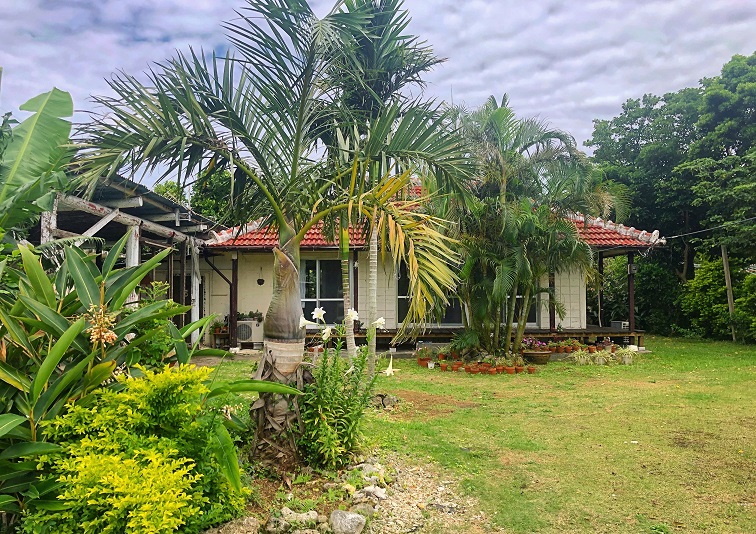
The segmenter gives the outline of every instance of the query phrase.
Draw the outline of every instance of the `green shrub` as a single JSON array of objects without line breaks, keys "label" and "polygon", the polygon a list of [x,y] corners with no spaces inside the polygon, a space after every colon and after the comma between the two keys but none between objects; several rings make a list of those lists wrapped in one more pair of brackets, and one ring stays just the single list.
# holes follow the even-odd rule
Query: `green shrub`
[{"label": "green shrub", "polygon": [[[694,279],[688,281],[680,298],[680,305],[690,322],[691,331],[699,333],[703,337],[725,339],[730,337],[730,317],[723,268],[721,259],[711,260],[700,258]],[[737,269],[733,267],[733,280],[737,287]]]},{"label": "green shrub", "polygon": [[204,384],[212,369],[180,366],[159,372],[144,370],[144,377],[119,378],[120,391],[105,389],[97,391],[89,404],[71,406],[67,413],[43,424],[44,435],[49,441],[63,445],[63,453],[47,457],[47,467],[62,485],[58,498],[67,508],[63,510],[39,510],[25,515],[22,525],[25,532],[77,533],[81,532],[144,533],[174,532],[180,525],[182,532],[193,533],[235,517],[243,511],[247,491],[241,488],[235,449],[219,415],[205,406],[212,391]]},{"label": "green shrub", "polygon": [[[167,317],[149,318],[133,326],[132,333],[137,339],[145,336],[146,340],[136,347],[130,348],[126,353],[125,360],[128,365],[139,364],[149,368],[158,368],[164,366],[166,356],[173,350],[175,343],[170,326],[172,321]],[[152,282],[149,288],[140,288],[141,298],[138,307],[125,310],[124,319],[135,312],[153,304],[161,302],[165,302],[164,311],[176,310],[177,314],[182,310],[181,306],[171,299],[164,299],[170,285],[163,282]]]},{"label": "green shrub", "polygon": [[756,274],[748,274],[742,284],[741,296],[735,300],[735,322],[737,331],[745,341],[756,341]]},{"label": "green shrub", "polygon": [[327,350],[317,363],[313,373],[315,382],[305,387],[300,407],[304,428],[304,432],[299,441],[299,447],[306,461],[313,466],[331,469],[339,468],[349,462],[357,448],[360,433],[360,423],[371,398],[375,378],[367,375],[367,347],[360,347],[358,353],[351,361],[341,356],[341,348],[339,344],[335,350]]}]

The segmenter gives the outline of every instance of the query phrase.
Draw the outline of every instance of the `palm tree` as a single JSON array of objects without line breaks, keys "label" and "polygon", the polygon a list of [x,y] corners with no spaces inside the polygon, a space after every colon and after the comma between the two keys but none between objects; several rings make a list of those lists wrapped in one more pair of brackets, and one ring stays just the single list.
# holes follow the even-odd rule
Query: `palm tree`
[{"label": "palm tree", "polygon": [[[541,120],[517,118],[505,94],[500,103],[493,97],[477,110],[468,112],[460,108],[455,109],[455,118],[475,147],[473,154],[481,163],[482,171],[476,186],[477,208],[462,218],[465,263],[461,271],[462,288],[468,320],[479,332],[480,341],[492,339],[491,349],[509,351],[513,333],[515,348],[521,342],[528,314],[538,294],[546,293],[554,304],[553,292],[540,284],[542,279],[564,269],[590,267],[590,249],[578,239],[575,227],[563,217],[573,210],[604,210],[623,207],[621,195],[612,195],[611,187],[599,180],[569,134],[552,128]],[[487,213],[487,224],[483,227],[477,218],[482,210]],[[499,326],[503,315],[505,330],[502,336]]]},{"label": "palm tree", "polygon": [[[443,61],[433,54],[431,47],[405,32],[410,20],[408,12],[402,9],[402,0],[355,0],[347,4],[350,11],[366,13],[367,19],[364,30],[354,34],[356,45],[354,56],[358,69],[350,69],[345,65],[342,71],[357,75],[344,77],[340,71],[336,76],[343,80],[344,92],[340,103],[349,111],[347,126],[341,133],[347,150],[359,154],[362,164],[351,186],[359,190],[373,187],[380,178],[390,172],[390,165],[398,172],[402,164],[408,164],[417,174],[416,178],[424,178],[431,172],[442,170],[429,165],[418,167],[417,163],[423,160],[423,154],[397,153],[381,153],[376,149],[386,143],[394,133],[392,124],[387,120],[395,120],[412,107],[429,105],[409,99],[402,91],[411,85],[423,87],[421,75]],[[367,319],[369,356],[368,373],[374,374],[376,340],[374,323],[377,313],[378,213],[374,212],[366,221],[369,238],[368,314]],[[343,282],[348,283],[348,248],[343,241],[348,237],[343,222],[341,226],[342,274]],[[457,183],[469,173],[469,168],[464,174],[446,173],[444,183]],[[350,221],[350,214],[342,214],[342,220]],[[443,123],[439,121],[433,126],[437,128]]]},{"label": "palm tree", "polygon": [[[248,0],[248,7],[238,12],[238,20],[225,26],[239,56],[207,57],[194,52],[179,54],[147,73],[147,85],[127,74],[118,74],[109,82],[117,97],[95,97],[105,109],[82,128],[84,154],[78,163],[80,172],[92,180],[112,174],[124,166],[131,171],[162,169],[165,176],[175,173],[186,183],[194,176],[225,168],[233,169],[233,189],[242,181],[244,194],[236,199],[249,220],[259,220],[279,230],[279,247],[274,250],[274,282],[271,302],[264,321],[265,352],[257,377],[290,383],[303,353],[305,331],[300,322],[302,314],[299,280],[300,243],[309,229],[357,203],[364,213],[397,211],[386,192],[406,185],[409,175],[385,176],[355,199],[353,192],[340,186],[342,176],[333,167],[325,143],[343,111],[337,106],[343,89],[333,77],[334,70],[353,63],[354,35],[359,34],[367,16],[358,10],[344,11],[337,5],[323,18],[318,20],[305,0]],[[450,170],[464,164],[463,155],[454,150],[458,143],[445,132],[432,129],[439,113],[423,106],[391,122],[408,153],[423,154],[423,159]],[[263,395],[257,409],[259,442],[292,459],[296,457],[294,417],[290,411],[277,409],[278,398]],[[398,256],[407,251],[407,241],[428,239],[421,227],[434,228],[440,221],[397,216],[395,222],[407,230],[387,243]],[[450,274],[441,267],[416,281],[417,306],[443,292]],[[435,244],[443,250],[446,242],[438,238]],[[430,283],[440,274],[443,283]]]}]

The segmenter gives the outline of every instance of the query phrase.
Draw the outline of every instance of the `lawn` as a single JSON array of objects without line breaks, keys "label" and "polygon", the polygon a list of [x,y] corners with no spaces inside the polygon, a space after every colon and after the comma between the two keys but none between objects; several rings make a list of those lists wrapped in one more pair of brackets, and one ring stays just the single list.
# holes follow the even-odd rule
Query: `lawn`
[{"label": "lawn", "polygon": [[495,526],[514,532],[756,532],[756,347],[651,337],[646,344],[654,353],[642,355],[634,366],[585,367],[553,362],[539,369],[538,375],[482,376],[423,369],[407,359],[393,364],[401,370],[395,377],[380,377],[376,390],[394,394],[408,402],[395,412],[370,415],[365,429],[368,439],[377,446],[400,451],[420,460],[434,462],[458,477],[464,491],[477,497]]},{"label": "lawn", "polygon": [[[400,452],[411,461],[430,463],[460,481],[461,491],[476,497],[494,525],[508,532],[609,532],[614,533],[719,532],[756,532],[756,348],[721,342],[706,342],[650,337],[645,344],[654,353],[641,355],[633,366],[594,367],[551,362],[535,375],[471,375],[419,368],[413,360],[394,360],[399,371],[394,377],[379,376],[376,392],[391,393],[404,400],[395,411],[369,412],[364,430],[369,445]],[[247,376],[250,362],[226,361],[219,370],[220,381]]]}]

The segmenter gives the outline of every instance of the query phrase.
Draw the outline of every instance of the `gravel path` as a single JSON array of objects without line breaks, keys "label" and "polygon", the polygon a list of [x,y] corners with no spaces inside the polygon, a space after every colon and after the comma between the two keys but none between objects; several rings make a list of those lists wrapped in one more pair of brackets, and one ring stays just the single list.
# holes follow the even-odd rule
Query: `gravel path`
[{"label": "gravel path", "polygon": [[393,453],[382,458],[382,462],[391,469],[394,480],[387,490],[387,498],[379,502],[375,508],[379,516],[370,522],[365,532],[371,534],[436,533],[473,533],[496,532],[491,526],[485,514],[479,511],[478,504],[473,498],[460,496],[456,488],[456,481],[443,477],[431,466],[422,466],[410,463],[405,457]]}]

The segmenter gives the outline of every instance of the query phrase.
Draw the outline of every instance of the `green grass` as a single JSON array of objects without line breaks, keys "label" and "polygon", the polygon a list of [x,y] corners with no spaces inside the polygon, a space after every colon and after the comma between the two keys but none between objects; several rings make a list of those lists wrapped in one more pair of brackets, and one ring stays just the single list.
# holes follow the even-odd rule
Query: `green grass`
[{"label": "green grass", "polygon": [[464,491],[477,497],[495,525],[511,532],[756,532],[756,347],[649,337],[647,344],[654,354],[642,355],[634,366],[580,367],[565,363],[549,363],[535,375],[481,376],[423,370],[412,361],[394,361],[401,371],[393,378],[380,377],[377,391],[394,393],[410,402],[394,412],[370,415],[365,430],[370,442],[440,465],[458,478]]},{"label": "green grass", "polygon": [[[405,401],[393,412],[369,412],[364,429],[368,443],[400,452],[419,462],[432,462],[459,480],[463,491],[477,498],[495,526],[514,533],[610,532],[615,533],[756,532],[756,348],[722,342],[703,342],[650,337],[645,344],[654,353],[640,356],[633,366],[593,367],[551,362],[535,375],[474,376],[419,368],[413,360],[394,360],[397,376],[379,378],[376,391],[395,394]],[[249,361],[227,361],[218,370],[218,380],[231,380],[249,376]]]}]

